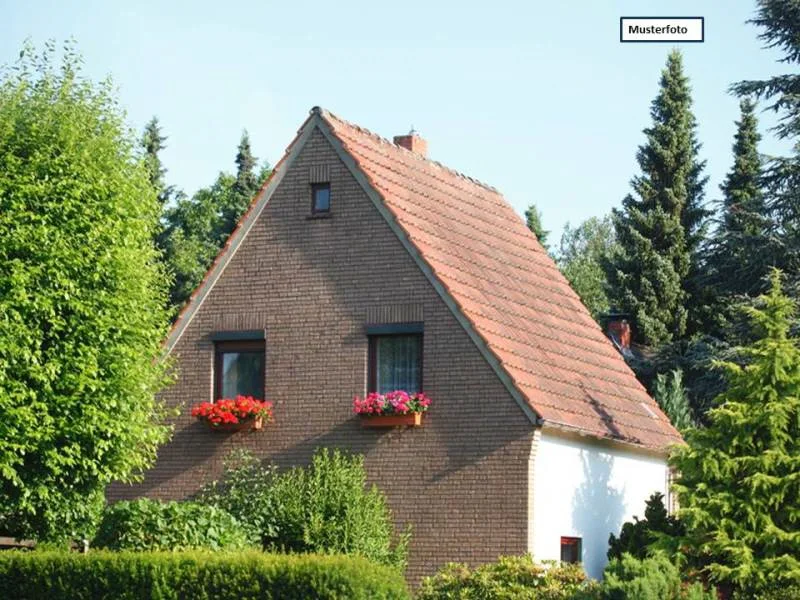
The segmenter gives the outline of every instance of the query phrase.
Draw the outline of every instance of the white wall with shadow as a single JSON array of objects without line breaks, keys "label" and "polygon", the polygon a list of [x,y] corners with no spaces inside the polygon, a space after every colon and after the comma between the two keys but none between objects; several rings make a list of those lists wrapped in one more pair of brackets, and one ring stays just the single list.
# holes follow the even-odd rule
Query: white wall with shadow
[{"label": "white wall with shadow", "polygon": [[582,559],[585,570],[590,577],[600,578],[607,561],[608,538],[610,533],[618,534],[622,523],[636,515],[643,518],[646,499],[656,490],[667,495],[667,467],[664,459],[592,440],[543,432],[530,469],[532,498],[530,515],[532,528],[529,537],[529,550],[537,560],[559,560],[561,552],[561,537],[581,537]]}]

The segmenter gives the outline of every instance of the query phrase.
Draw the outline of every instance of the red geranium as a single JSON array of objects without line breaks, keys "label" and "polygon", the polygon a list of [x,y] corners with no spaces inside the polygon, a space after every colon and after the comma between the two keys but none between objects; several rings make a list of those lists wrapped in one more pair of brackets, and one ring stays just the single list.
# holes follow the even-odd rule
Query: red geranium
[{"label": "red geranium", "polygon": [[272,402],[258,400],[250,396],[239,395],[234,399],[220,399],[215,402],[202,402],[194,406],[191,410],[191,416],[206,421],[214,427],[224,424],[235,424],[261,417],[266,424],[273,420]]}]

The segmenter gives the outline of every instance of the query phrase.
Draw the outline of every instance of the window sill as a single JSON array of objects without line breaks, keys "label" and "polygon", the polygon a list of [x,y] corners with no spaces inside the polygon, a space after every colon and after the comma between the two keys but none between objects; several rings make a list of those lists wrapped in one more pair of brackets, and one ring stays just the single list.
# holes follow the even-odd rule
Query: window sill
[{"label": "window sill", "polygon": [[328,219],[332,218],[332,214],[328,212],[322,212],[318,213],[312,213],[306,216],[306,220]]}]

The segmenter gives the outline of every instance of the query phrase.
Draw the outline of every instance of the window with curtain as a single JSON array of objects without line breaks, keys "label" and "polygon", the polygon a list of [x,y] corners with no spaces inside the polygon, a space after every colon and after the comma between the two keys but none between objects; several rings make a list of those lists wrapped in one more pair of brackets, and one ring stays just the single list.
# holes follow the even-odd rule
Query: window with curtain
[{"label": "window with curtain", "polygon": [[422,363],[422,335],[418,334],[408,335],[374,335],[370,337],[369,391],[383,393],[400,390],[412,393],[421,391]]},{"label": "window with curtain", "polygon": [[263,401],[265,393],[264,387],[265,373],[265,347],[263,341],[234,341],[229,342],[218,342],[215,347],[215,390],[214,399],[233,398],[239,395],[251,396]]}]

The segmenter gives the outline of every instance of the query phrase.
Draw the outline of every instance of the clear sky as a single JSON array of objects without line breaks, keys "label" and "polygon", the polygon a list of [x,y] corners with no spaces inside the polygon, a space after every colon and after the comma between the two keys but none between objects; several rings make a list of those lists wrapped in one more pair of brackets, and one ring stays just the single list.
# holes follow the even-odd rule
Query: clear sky
[{"label": "clear sky", "polygon": [[[756,9],[752,0],[680,0],[470,1],[407,0],[402,2],[351,1],[197,0],[191,1],[0,0],[0,63],[13,61],[26,37],[39,45],[49,38],[75,38],[92,77],[113,76],[132,125],[138,129],[157,114],[169,139],[164,156],[169,181],[189,193],[212,182],[220,170],[231,170],[241,129],[248,129],[256,156],[276,163],[313,105],[320,105],[387,138],[407,132],[412,124],[429,142],[429,157],[499,188],[520,213],[533,201],[542,209],[544,226],[559,234],[564,224],[607,213],[629,191],[629,180],[637,171],[635,156],[670,44],[619,44],[619,16],[705,16],[706,43],[681,45],[693,89],[703,158],[708,159],[708,199],[719,198],[718,186],[728,169],[738,101],[726,92],[731,82],[782,72],[775,52],[762,50],[755,26],[744,24]],[[771,154],[783,150],[767,133],[761,150]],[[769,113],[762,120],[762,130],[775,121]]]}]

